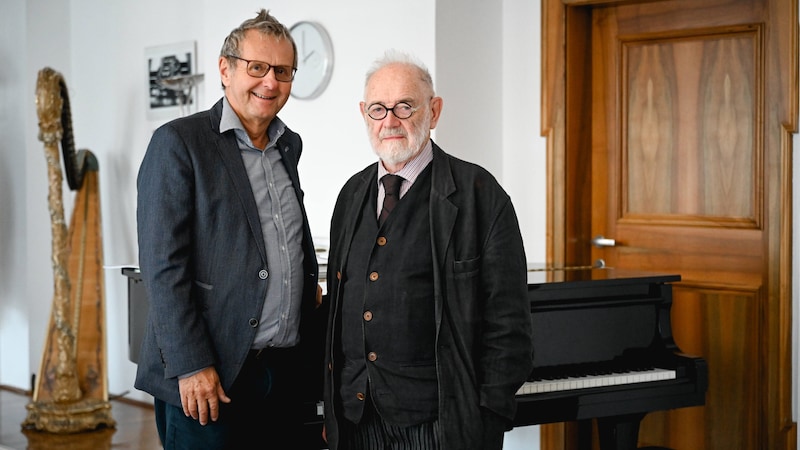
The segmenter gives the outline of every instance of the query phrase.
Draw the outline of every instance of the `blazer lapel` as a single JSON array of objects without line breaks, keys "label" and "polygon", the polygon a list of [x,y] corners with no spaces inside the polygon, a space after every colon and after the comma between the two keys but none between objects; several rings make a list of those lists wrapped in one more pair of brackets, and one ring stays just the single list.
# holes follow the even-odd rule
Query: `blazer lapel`
[{"label": "blazer lapel", "polygon": [[444,153],[434,142],[433,144],[432,179],[430,202],[430,210],[431,230],[434,249],[434,263],[438,268],[444,261],[448,248],[458,212],[458,208],[447,198],[457,190],[449,162]]},{"label": "blazer lapel", "polygon": [[300,191],[299,174],[297,169],[298,163],[298,157],[287,142],[285,135],[278,139],[276,146],[281,154],[281,159],[287,171],[295,189],[299,197]]},{"label": "blazer lapel", "polygon": [[342,248],[347,252],[341,256],[341,267],[346,267],[349,256],[349,253],[357,222],[361,214],[364,202],[368,201],[370,188],[370,182],[375,181],[377,176],[377,165],[374,164],[361,173],[360,183],[356,189],[352,192],[351,200],[350,217],[347,218],[343,235],[343,244]]},{"label": "blazer lapel", "polygon": [[248,177],[242,161],[240,152],[233,132],[229,132],[222,134],[217,134],[218,138],[216,142],[217,151],[229,175],[231,181],[242,205],[247,220],[255,241],[263,260],[266,261],[266,251],[257,208]]}]

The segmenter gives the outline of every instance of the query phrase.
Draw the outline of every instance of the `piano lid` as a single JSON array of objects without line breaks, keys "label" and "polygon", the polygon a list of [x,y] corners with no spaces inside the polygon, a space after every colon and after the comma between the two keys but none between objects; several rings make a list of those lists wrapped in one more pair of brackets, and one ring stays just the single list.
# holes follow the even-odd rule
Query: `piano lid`
[{"label": "piano lid", "polygon": [[527,282],[529,286],[563,282],[579,282],[575,286],[579,286],[586,282],[594,285],[613,284],[626,284],[654,282],[673,282],[680,281],[680,275],[622,269],[597,265],[593,266],[575,266],[557,267],[540,263],[528,263]]},{"label": "piano lid", "polygon": [[671,337],[669,314],[672,300],[669,283],[680,280],[680,276],[609,268],[554,268],[541,265],[528,266],[528,290],[533,328],[534,364],[536,368],[616,360],[627,355],[647,353],[657,347],[670,354],[666,347]]}]

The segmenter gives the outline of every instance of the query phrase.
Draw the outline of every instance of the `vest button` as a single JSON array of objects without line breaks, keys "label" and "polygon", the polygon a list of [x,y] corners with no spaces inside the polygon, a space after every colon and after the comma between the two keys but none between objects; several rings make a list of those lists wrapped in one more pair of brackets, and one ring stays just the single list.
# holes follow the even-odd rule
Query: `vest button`
[{"label": "vest button", "polygon": [[383,236],[381,236],[377,238],[377,244],[378,246],[382,246],[386,245],[387,241],[387,239]]},{"label": "vest button", "polygon": [[377,359],[378,358],[376,353],[374,352],[369,352],[367,356],[368,360],[372,362],[376,361]]},{"label": "vest button", "polygon": [[267,270],[265,269],[263,269],[259,271],[258,275],[260,279],[264,280],[268,278],[269,274]]},{"label": "vest button", "polygon": [[248,322],[250,326],[254,328],[258,326],[258,320],[255,318],[250,318]]},{"label": "vest button", "polygon": [[371,272],[369,275],[369,276],[370,281],[374,281],[373,282],[378,280],[379,276],[377,272]]},{"label": "vest button", "polygon": [[362,393],[360,392],[356,394],[356,398],[361,401],[363,401],[365,399],[365,395]]},{"label": "vest button", "polygon": [[364,311],[363,317],[365,321],[371,321],[373,317],[373,313],[370,311],[366,311],[365,313]]}]

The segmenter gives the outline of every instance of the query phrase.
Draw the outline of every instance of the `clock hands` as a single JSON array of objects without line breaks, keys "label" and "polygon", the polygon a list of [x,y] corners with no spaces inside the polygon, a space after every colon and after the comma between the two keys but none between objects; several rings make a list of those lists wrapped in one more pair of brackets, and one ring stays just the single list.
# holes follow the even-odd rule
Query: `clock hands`
[{"label": "clock hands", "polygon": [[290,30],[296,45],[296,55],[297,72],[291,94],[294,98],[311,99],[320,95],[330,79],[331,75],[332,60],[330,38],[322,27],[311,22],[301,21],[292,26]]},{"label": "clock hands", "polygon": [[300,43],[301,63],[305,64],[315,53],[317,51],[313,48],[310,52],[306,53],[306,30],[301,30],[300,39]]},{"label": "clock hands", "polygon": [[[306,43],[305,34],[305,30],[301,30],[301,54],[305,55],[305,41]],[[305,59],[307,58],[303,57],[303,61],[305,61]]]}]

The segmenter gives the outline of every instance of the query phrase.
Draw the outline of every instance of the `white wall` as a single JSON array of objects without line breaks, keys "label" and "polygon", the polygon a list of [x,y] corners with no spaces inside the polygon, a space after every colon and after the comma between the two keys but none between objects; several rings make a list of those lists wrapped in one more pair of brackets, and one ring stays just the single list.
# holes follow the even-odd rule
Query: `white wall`
[{"label": "white wall", "polygon": [[[208,1],[180,0],[165,2],[158,0],[111,2],[100,0],[3,0],[0,6],[0,54],[8,63],[0,67],[0,276],[0,384],[29,390],[30,376],[38,371],[52,300],[51,234],[47,203],[47,177],[42,143],[37,138],[38,129],[34,98],[37,71],[48,65],[63,74],[69,87],[76,147],[90,149],[99,159],[101,207],[105,265],[137,263],[135,219],[135,177],[152,131],[162,123],[147,120],[145,47],[193,40],[197,42],[199,71],[206,76],[199,89],[199,106],[206,109],[221,96],[217,66],[218,49],[229,30],[264,6],[286,24],[308,19],[322,23],[333,38],[335,57],[334,75],[326,92],[311,102],[291,99],[279,116],[305,139],[300,171],[313,233],[325,241],[337,190],[352,173],[374,161],[357,107],[363,93],[363,76],[370,63],[388,47],[411,51],[428,64],[446,107],[434,137],[446,151],[481,164],[493,172],[510,193],[518,211],[529,261],[542,262],[545,257],[545,149],[539,134],[539,0],[382,0],[304,1],[274,0],[267,4],[250,0]],[[130,398],[150,402],[150,397],[132,388],[135,366],[127,360],[127,281],[117,269],[108,269],[105,276],[108,336],[109,390],[112,395],[125,394]],[[509,433],[506,448],[538,448],[538,427],[529,427]],[[70,217],[74,194],[64,186],[65,214]],[[383,34],[365,37],[366,29],[383,28]]]},{"label": "white wall", "polygon": [[[27,271],[27,256],[25,250],[26,227],[25,188],[26,149],[24,132],[26,115],[19,106],[31,101],[33,97],[24,95],[20,87],[24,85],[26,71],[25,0],[14,0],[1,4],[0,9],[0,44],[0,58],[6,61],[17,61],[17,64],[3,64],[0,68],[0,137],[0,194],[0,276],[0,381],[26,386],[29,369],[27,365],[18,362],[28,360],[27,353],[14,353],[13,348],[28,349],[28,309],[25,303],[26,292],[24,278]],[[3,43],[17,44],[12,46]]]}]

